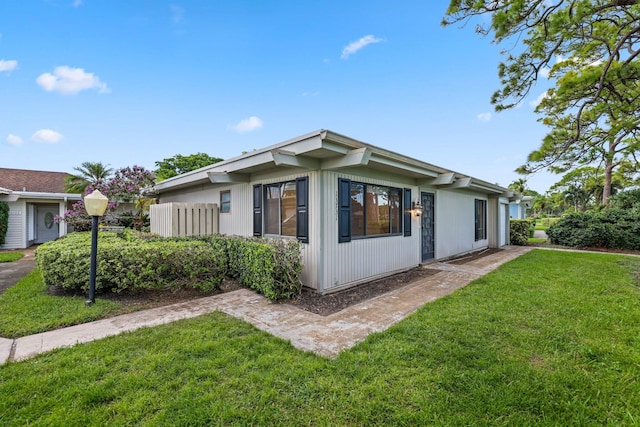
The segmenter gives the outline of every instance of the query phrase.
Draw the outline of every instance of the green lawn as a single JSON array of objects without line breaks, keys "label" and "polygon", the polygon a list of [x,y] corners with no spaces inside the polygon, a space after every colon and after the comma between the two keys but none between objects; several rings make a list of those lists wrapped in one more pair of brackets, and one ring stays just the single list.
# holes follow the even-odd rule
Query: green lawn
[{"label": "green lawn", "polygon": [[24,256],[24,254],[19,252],[0,252],[0,263],[11,262],[18,260]]},{"label": "green lawn", "polygon": [[219,313],[126,334],[46,354],[27,361],[0,366],[0,425],[447,425],[640,425],[640,289],[637,278],[640,260],[626,256],[534,250],[449,296],[435,301],[383,333],[376,334],[332,360],[296,350],[287,343],[258,330],[248,324]]}]

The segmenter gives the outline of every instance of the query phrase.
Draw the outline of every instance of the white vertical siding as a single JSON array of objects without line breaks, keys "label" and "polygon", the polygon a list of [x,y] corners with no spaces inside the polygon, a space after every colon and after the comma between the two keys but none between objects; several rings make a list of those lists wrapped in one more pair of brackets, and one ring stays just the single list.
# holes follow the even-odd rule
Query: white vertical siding
[{"label": "white vertical siding", "polygon": [[24,201],[18,201],[16,202],[8,202],[9,208],[8,228],[4,244],[0,245],[0,249],[23,249],[27,247],[26,234],[27,217],[26,204]]},{"label": "white vertical siding", "polygon": [[218,208],[217,204],[211,203],[184,203],[172,202],[152,205],[150,209],[151,227],[151,231],[165,237],[190,236],[197,236],[218,234]]},{"label": "white vertical siding", "polygon": [[[412,233],[411,237],[397,236],[379,237],[358,239],[343,243],[338,243],[338,177],[345,178],[360,182],[402,188],[409,188],[410,186],[386,180],[364,178],[335,172],[322,173],[321,198],[324,202],[323,211],[323,222],[321,226],[321,239],[324,244],[319,272],[320,285],[317,289],[321,292],[334,291],[354,284],[414,267],[420,263],[420,237],[419,218],[412,217]],[[418,190],[416,186],[412,187],[412,198],[418,197]]]},{"label": "white vertical siding", "polygon": [[457,190],[438,190],[436,204],[436,255],[438,259],[446,258],[488,246],[488,240],[475,241],[475,199],[487,200],[486,195],[469,193]]}]

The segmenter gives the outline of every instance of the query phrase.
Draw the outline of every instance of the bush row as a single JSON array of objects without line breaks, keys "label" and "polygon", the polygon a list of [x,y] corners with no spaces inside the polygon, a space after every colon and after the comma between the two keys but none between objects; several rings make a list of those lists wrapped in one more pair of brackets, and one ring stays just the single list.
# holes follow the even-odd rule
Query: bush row
[{"label": "bush row", "polygon": [[[96,290],[117,292],[187,287],[208,291],[217,288],[226,276],[237,277],[240,282],[274,300],[292,297],[301,291],[300,273],[302,269],[299,242],[293,241],[216,236],[196,238],[161,238],[148,234],[126,231],[122,233],[99,232],[96,283]],[[67,289],[87,291],[89,279],[91,240],[90,233],[72,233],[64,238],[41,245],[36,252],[36,259],[47,285],[59,285]]]},{"label": "bush row", "polygon": [[522,246],[527,245],[530,234],[531,222],[527,220],[522,220],[510,219],[510,245],[518,245]]},{"label": "bush row", "polygon": [[571,213],[564,216],[547,230],[547,234],[551,243],[561,245],[575,247],[592,247],[620,249],[640,250],[640,208],[626,209],[613,208],[598,212],[592,211]]},{"label": "bush row", "polygon": [[6,236],[8,229],[8,225],[9,207],[8,202],[0,201],[0,244],[4,244]]}]

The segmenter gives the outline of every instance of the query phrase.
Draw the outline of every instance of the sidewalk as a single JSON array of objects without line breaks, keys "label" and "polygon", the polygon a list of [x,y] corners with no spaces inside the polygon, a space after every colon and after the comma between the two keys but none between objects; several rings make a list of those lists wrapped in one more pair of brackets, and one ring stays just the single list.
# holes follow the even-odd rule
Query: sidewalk
[{"label": "sidewalk", "polygon": [[290,342],[294,347],[328,357],[334,357],[341,351],[348,348],[365,339],[370,333],[383,331],[412,313],[425,304],[455,291],[488,272],[532,249],[530,247],[506,247],[500,252],[459,265],[440,262],[429,264],[427,268],[441,270],[436,274],[422,279],[401,288],[327,316],[322,316],[302,310],[291,305],[271,303],[260,295],[246,289],[119,316],[20,338],[14,340],[0,338],[0,363],[23,360],[54,349],[92,341],[145,327],[151,327],[216,311],[220,311],[248,322],[260,329]]}]

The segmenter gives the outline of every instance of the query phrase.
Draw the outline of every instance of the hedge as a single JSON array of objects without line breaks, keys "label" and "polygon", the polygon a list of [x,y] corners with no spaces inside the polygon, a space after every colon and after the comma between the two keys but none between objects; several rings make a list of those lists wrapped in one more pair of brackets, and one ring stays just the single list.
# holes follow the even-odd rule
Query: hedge
[{"label": "hedge", "polygon": [[[99,237],[97,258],[96,291],[133,292],[143,289],[190,287],[207,291],[218,287],[226,275],[235,277],[243,284],[274,300],[294,297],[300,293],[302,286],[300,275],[302,269],[300,243],[293,240],[267,239],[215,236],[184,238],[163,238],[147,233],[132,232],[128,230],[122,233],[100,232]],[[90,232],[76,232],[56,241],[45,243],[36,250],[36,260],[42,272],[45,283],[79,291],[88,289],[91,245]]]},{"label": "hedge", "polygon": [[9,207],[8,202],[0,201],[0,244],[4,244],[6,236],[8,229],[9,211]]},{"label": "hedge", "polygon": [[630,209],[622,209],[615,208],[597,212],[590,211],[570,213],[564,216],[555,224],[546,231],[551,243],[566,246],[582,248],[589,247],[619,249],[640,250],[640,209],[636,208]]},{"label": "hedge", "polygon": [[518,245],[522,246],[527,245],[530,234],[531,223],[527,220],[522,220],[510,219],[510,245]]}]

